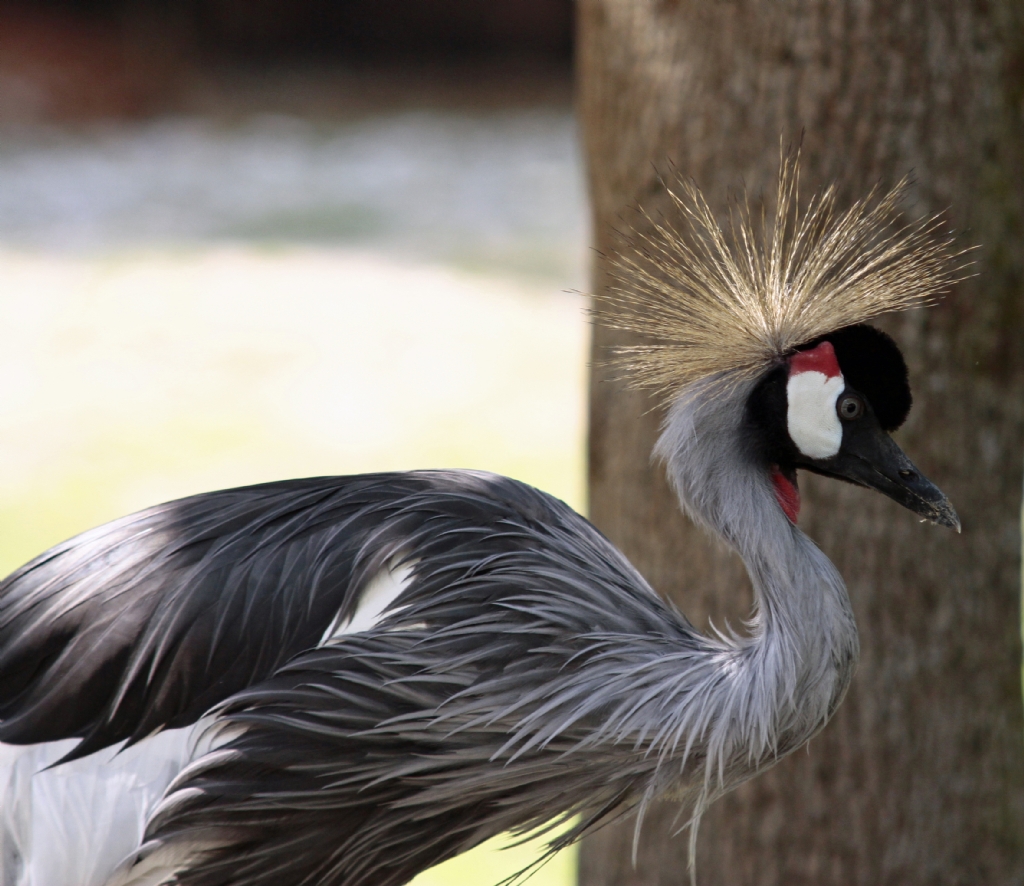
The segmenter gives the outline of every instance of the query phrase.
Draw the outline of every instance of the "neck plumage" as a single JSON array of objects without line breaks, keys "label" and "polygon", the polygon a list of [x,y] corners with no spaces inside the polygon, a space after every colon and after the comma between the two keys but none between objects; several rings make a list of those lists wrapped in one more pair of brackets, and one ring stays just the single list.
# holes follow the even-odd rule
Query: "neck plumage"
[{"label": "neck plumage", "polygon": [[803,744],[823,726],[837,706],[850,682],[858,653],[856,628],[844,583],[830,561],[787,517],[775,497],[768,469],[753,455],[743,424],[748,387],[738,386],[725,396],[719,388],[712,397],[692,390],[679,399],[669,414],[655,452],[664,462],[685,512],[731,545],[743,558],[753,584],[755,607],[749,636],[724,638],[714,655],[726,656],[731,677],[717,698],[717,721],[743,733],[730,735],[729,747],[709,748],[709,764],[721,771],[732,769],[739,780]]}]

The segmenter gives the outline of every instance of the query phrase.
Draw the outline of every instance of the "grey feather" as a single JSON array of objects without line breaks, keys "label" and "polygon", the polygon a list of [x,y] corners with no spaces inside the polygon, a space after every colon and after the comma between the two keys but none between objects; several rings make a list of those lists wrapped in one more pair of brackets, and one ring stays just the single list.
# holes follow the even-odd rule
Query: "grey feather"
[{"label": "grey feather", "polygon": [[[477,475],[422,475],[427,491],[391,501],[379,532],[395,541],[386,553],[414,559],[413,579],[393,613],[372,630],[296,656],[276,673],[222,702],[217,718],[238,731],[218,755],[201,760],[180,777],[151,821],[144,855],[208,840],[174,882],[198,885],[296,883],[397,886],[427,867],[506,830],[527,834],[553,817],[579,820],[550,844],[554,850],[626,811],[669,793],[696,817],[717,796],[797,748],[822,727],[846,690],[857,653],[856,635],[843,584],[825,557],[784,517],[741,444],[723,450],[722,439],[743,440],[736,427],[737,402],[701,398],[696,390],[671,413],[659,449],[689,510],[740,550],[751,569],[757,604],[750,637],[705,637],[662,600],[595,529],[561,503],[511,481]],[[380,551],[360,550],[359,558],[377,559]]]},{"label": "grey feather", "polygon": [[[656,222],[611,269],[618,282],[599,308],[606,321],[651,338],[619,354],[633,379],[671,397],[657,449],[685,511],[744,558],[755,592],[748,633],[703,635],[662,598],[591,524],[556,499],[515,481],[483,473],[448,471],[308,479],[211,493],[151,508],[60,544],[0,583],[0,742],[14,745],[80,739],[65,760],[203,721],[211,730],[149,817],[143,844],[112,876],[108,886],[400,886],[424,869],[506,830],[523,835],[566,824],[549,842],[552,852],[621,815],[643,811],[658,796],[676,799],[694,834],[706,804],[804,744],[827,722],[850,684],[859,644],[846,589],[832,564],[787,517],[772,485],[771,466],[827,471],[823,463],[766,458],[771,439],[754,440],[747,407],[760,380],[770,382],[795,348],[845,324],[927,302],[962,273],[936,218],[902,228],[896,221],[901,187],[838,214],[829,190],[798,211],[795,160],[784,159],[774,220],[762,227],[741,211],[729,238],[694,187],[671,194],[679,224]],[[958,529],[956,514],[939,490],[907,468],[921,503],[910,509]],[[18,833],[0,817],[0,877],[17,868]],[[353,628],[394,569],[396,596]]]},{"label": "grey feather", "polygon": [[[551,845],[552,851],[655,797],[670,793],[697,819],[707,802],[799,746],[821,728],[845,691],[856,655],[856,635],[842,582],[824,556],[784,516],[741,441],[742,385],[728,398],[690,391],[671,412],[659,448],[686,509],[739,550],[751,570],[757,605],[750,637],[704,637],[663,600],[595,528],[559,501],[512,480],[474,472],[431,472],[306,480],[210,494],[155,508],[70,540],[14,574],[0,589],[0,739],[11,742],[83,737],[76,754],[196,720],[211,709],[225,740],[179,775],[151,819],[134,870],[171,858],[167,882],[205,886],[318,883],[342,886],[397,886],[427,867],[507,830],[522,834],[579,816]],[[354,608],[368,579],[387,564],[407,564],[412,580],[374,628],[317,646],[327,625]]]}]

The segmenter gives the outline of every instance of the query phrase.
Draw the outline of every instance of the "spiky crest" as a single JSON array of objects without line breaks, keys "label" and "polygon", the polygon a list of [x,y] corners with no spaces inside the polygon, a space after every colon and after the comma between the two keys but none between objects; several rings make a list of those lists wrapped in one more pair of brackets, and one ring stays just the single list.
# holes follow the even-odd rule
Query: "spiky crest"
[{"label": "spiky crest", "polygon": [[652,388],[666,400],[694,382],[714,375],[733,383],[756,374],[797,347],[831,331],[892,312],[929,304],[966,273],[966,250],[957,250],[940,214],[909,223],[900,221],[899,206],[912,182],[908,176],[881,197],[879,186],[844,212],[837,211],[835,185],[814,196],[803,213],[799,204],[799,152],[782,155],[774,214],[752,212],[746,193],[732,206],[727,227],[720,226],[697,184],[679,175],[665,183],[672,217],[656,217],[640,207],[641,223],[610,262],[611,288],[596,298],[595,314],[605,325],[642,334],[644,343],[615,348],[613,361],[634,386]]}]

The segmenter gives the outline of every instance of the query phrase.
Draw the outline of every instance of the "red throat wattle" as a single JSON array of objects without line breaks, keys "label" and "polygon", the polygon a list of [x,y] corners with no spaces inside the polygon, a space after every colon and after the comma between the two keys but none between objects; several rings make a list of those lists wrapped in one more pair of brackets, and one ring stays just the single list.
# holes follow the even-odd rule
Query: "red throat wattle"
[{"label": "red throat wattle", "polygon": [[796,483],[784,475],[777,465],[771,467],[771,478],[776,498],[780,506],[793,525],[797,523],[800,507],[800,494]]}]

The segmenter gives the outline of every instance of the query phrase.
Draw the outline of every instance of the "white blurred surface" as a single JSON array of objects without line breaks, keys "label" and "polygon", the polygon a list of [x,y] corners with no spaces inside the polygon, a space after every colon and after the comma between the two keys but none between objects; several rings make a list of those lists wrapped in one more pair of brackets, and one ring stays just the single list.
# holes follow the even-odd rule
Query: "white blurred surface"
[{"label": "white blurred surface", "polygon": [[[0,132],[0,568],[10,569],[67,536],[146,505],[205,490],[291,477],[424,467],[474,467],[517,476],[582,507],[587,326],[582,297],[564,290],[585,288],[586,214],[571,117],[564,111],[519,111],[486,115],[408,114],[331,125],[267,117],[231,124],[186,119],[67,132],[38,129]],[[420,886],[487,886],[515,873],[537,857],[532,845],[498,852],[496,842],[425,873]],[[574,878],[574,854],[567,851],[531,880],[537,886],[566,886]]]},{"label": "white blurred surface", "polygon": [[8,567],[70,531],[171,496],[222,486],[307,474],[462,465],[516,474],[581,505],[586,322],[581,297],[564,291],[584,288],[586,216],[573,120],[566,110],[537,109],[468,114],[417,111],[331,123],[268,115],[235,121],[183,118],[65,130],[35,127],[0,131],[0,509],[17,527],[0,540]]},{"label": "white blurred surface", "polygon": [[92,258],[0,252],[0,494],[31,511],[35,494],[60,495],[64,483],[95,485],[95,504],[106,499],[111,516],[164,499],[206,489],[298,475],[468,465],[519,475],[579,504],[586,327],[580,296],[436,265],[404,264],[372,253],[293,247],[270,252],[237,246],[176,253],[161,252]]}]

